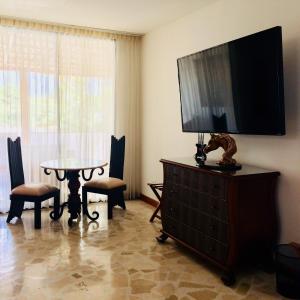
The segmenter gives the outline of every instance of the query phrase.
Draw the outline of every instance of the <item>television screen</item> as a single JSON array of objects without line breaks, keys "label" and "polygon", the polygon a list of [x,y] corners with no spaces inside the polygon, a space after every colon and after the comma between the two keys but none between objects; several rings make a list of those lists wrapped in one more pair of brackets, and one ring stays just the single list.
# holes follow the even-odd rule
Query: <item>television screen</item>
[{"label": "television screen", "polygon": [[222,133],[231,133],[277,135],[285,134],[284,98],[283,87],[282,37],[280,26],[269,29],[193,54],[177,59],[181,106],[182,126],[183,132]]}]

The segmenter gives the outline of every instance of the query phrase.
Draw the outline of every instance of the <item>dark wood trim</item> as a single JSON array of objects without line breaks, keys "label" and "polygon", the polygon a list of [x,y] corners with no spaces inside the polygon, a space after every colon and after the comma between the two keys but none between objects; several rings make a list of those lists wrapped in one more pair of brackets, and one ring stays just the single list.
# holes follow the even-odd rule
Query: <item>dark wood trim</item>
[{"label": "dark wood trim", "polygon": [[141,193],[140,198],[143,201],[154,207],[157,207],[159,203],[159,201],[155,200],[154,199],[147,196]]}]

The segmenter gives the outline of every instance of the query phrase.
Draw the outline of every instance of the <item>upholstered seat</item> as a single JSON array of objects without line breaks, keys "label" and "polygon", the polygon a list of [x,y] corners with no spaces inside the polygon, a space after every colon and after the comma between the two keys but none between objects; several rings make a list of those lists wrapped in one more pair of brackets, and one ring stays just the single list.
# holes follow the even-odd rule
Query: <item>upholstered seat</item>
[{"label": "upholstered seat", "polygon": [[112,177],[107,177],[109,178],[104,178],[90,181],[85,183],[84,186],[89,187],[102,189],[109,190],[122,187],[122,186],[126,186],[125,182],[121,179]]},{"label": "upholstered seat", "polygon": [[36,183],[34,184],[23,184],[18,186],[14,188],[11,192],[12,195],[33,196],[42,196],[47,194],[53,192],[59,191],[59,189],[53,186],[46,184],[40,183]]}]

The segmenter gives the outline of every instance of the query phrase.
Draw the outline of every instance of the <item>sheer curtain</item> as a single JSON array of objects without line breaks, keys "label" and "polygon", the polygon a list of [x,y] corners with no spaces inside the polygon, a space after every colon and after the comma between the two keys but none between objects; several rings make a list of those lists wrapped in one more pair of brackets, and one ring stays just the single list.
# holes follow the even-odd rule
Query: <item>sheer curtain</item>
[{"label": "sheer curtain", "polygon": [[127,189],[125,192],[126,197],[130,199],[135,199],[139,197],[140,189],[140,104],[140,78],[141,74],[140,65],[140,39],[133,37],[131,38],[116,40],[116,93],[115,124],[115,132],[117,136],[126,135],[125,163],[124,170],[124,179],[127,185]]},{"label": "sheer curtain", "polygon": [[[115,44],[113,40],[71,35],[51,32],[0,26],[0,212],[6,212],[9,208],[10,178],[9,178],[6,140],[8,136],[15,138],[21,135],[25,177],[27,182],[46,182],[58,185],[53,176],[45,176],[39,166],[42,161],[64,157],[100,159],[109,161],[110,147],[110,136],[114,131],[115,51]],[[65,200],[66,187],[62,186],[63,200]]]}]

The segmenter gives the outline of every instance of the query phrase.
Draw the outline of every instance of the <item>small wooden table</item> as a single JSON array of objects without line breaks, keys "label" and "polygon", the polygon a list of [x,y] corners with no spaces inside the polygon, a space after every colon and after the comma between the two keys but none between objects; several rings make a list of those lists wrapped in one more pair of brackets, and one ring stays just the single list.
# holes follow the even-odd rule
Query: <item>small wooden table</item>
[{"label": "small wooden table", "polygon": [[[81,170],[81,175],[84,180],[87,181],[91,180],[95,169],[99,168],[100,172],[99,175],[103,175],[104,171],[103,167],[107,165],[107,162],[92,160],[61,159],[46,161],[41,163],[40,167],[44,169],[44,173],[47,175],[51,175],[51,170],[55,171],[56,178],[60,181],[68,180],[68,187],[70,192],[68,196],[68,201],[64,203],[60,206],[60,211],[58,215],[55,219],[58,219],[62,216],[64,207],[68,205],[68,210],[70,214],[70,217],[67,223],[71,226],[74,218],[76,220],[81,212],[81,204],[82,204],[80,196],[78,192],[81,185],[79,179]],[[86,208],[83,205],[83,214],[87,216],[91,220],[96,220],[99,216],[99,212],[93,212],[94,217],[91,216]],[[89,174],[87,178],[85,175],[85,170],[89,170]],[[54,215],[50,218],[54,219]]]}]

